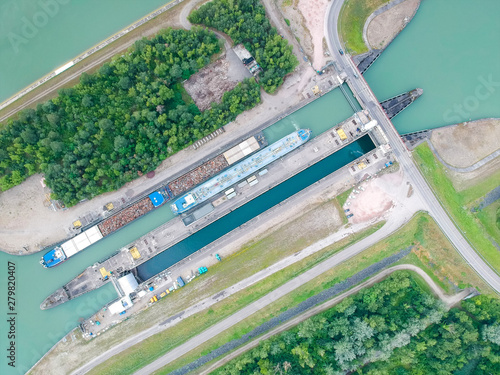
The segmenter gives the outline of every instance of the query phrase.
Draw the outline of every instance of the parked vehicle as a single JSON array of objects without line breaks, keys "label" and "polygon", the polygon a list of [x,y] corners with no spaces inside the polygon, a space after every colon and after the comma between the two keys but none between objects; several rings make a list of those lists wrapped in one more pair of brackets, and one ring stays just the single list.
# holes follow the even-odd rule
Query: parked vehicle
[{"label": "parked vehicle", "polygon": [[184,280],[183,280],[181,276],[180,275],[177,279],[177,283],[179,284],[179,287],[181,287],[185,286]]}]

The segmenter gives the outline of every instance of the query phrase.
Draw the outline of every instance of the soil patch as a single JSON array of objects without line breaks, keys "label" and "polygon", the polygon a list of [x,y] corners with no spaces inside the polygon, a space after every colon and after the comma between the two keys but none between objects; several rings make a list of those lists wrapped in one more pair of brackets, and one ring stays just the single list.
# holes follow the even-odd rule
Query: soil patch
[{"label": "soil patch", "polygon": [[[312,59],[314,52],[313,40],[309,29],[308,28],[309,25],[300,9],[300,0],[278,0],[278,5],[285,19],[288,20],[287,24],[293,33],[299,40],[300,45],[306,55]],[[298,55],[297,58],[302,59]]]},{"label": "soil patch", "polygon": [[386,47],[398,34],[406,25],[419,7],[420,0],[406,0],[377,16],[372,19],[367,28],[366,35],[370,47],[376,49],[381,49]]},{"label": "soil patch", "polygon": [[444,161],[450,165],[457,167],[468,167],[494,152],[500,148],[500,119],[485,119],[472,122],[468,122],[440,129],[437,129],[432,132],[431,141],[434,146]]},{"label": "soil patch", "polygon": [[324,27],[325,12],[328,4],[328,0],[298,0],[298,7],[301,13],[306,20],[306,26],[312,39],[313,54],[312,59],[316,69],[319,69],[325,65],[325,57],[323,49]]},{"label": "soil patch", "polygon": [[213,63],[205,67],[184,82],[184,87],[201,111],[208,110],[213,102],[220,103],[224,93],[231,90],[241,81],[245,78],[251,76],[242,63],[237,57],[231,49],[224,55]]},{"label": "soil patch", "polygon": [[349,209],[346,215],[354,214],[349,220],[353,224],[369,222],[379,218],[392,209],[397,204],[401,202],[407,198],[408,187],[403,182],[403,175],[401,171],[383,175],[379,177],[371,179],[355,187],[344,205],[343,209]]}]

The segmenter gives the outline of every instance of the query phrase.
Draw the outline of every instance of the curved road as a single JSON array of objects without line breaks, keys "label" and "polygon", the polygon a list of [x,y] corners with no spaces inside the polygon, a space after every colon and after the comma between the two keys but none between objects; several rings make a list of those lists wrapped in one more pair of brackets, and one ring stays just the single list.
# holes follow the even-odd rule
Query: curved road
[{"label": "curved road", "polygon": [[[337,19],[344,0],[332,0],[326,13],[325,32],[326,39],[332,55],[347,75],[353,92],[363,106],[370,111],[371,116],[376,119],[387,134],[394,153],[419,198],[427,204],[427,210],[434,218],[445,234],[464,258],[493,289],[500,293],[500,278],[482,259],[472,248],[455,226],[439,203],[411,158],[398,133],[382,109],[378,101],[350,58],[339,53],[341,45],[337,30]],[[198,346],[203,341],[228,328],[272,302],[281,296],[299,287],[305,282],[314,278],[329,269],[357,254],[394,231],[399,227],[401,223],[395,224],[400,220],[395,220],[386,224],[382,229],[321,263],[239,311],[239,312],[211,327],[196,337],[167,353],[151,364],[138,371],[137,374],[148,374],[164,366],[187,351]],[[85,373],[98,363],[136,343],[138,341],[129,339],[100,356],[100,361],[92,361],[73,373],[77,374]]]},{"label": "curved road", "polygon": [[307,319],[324,311],[332,307],[340,302],[347,297],[352,295],[367,287],[369,287],[380,281],[392,273],[399,270],[407,270],[415,272],[422,277],[432,290],[446,305],[448,309],[460,301],[473,291],[473,288],[464,289],[458,293],[451,296],[446,295],[443,291],[430,277],[430,276],[421,269],[411,264],[403,264],[391,267],[384,270],[362,283],[322,304],[314,307],[263,335],[255,339],[227,355],[200,372],[198,375],[206,375],[247,351],[252,349],[259,345],[260,342],[293,327]]},{"label": "curved road", "polygon": [[393,151],[400,164],[415,190],[428,205],[428,211],[451,242],[467,262],[496,292],[500,294],[500,277],[470,245],[452,221],[439,202],[413,161],[399,134],[383,110],[371,89],[351,59],[347,54],[341,55],[339,51],[342,47],[338,33],[338,19],[344,0],[332,0],[326,13],[325,30],[325,37],[333,58],[337,61],[338,65],[347,74],[351,89],[364,108],[368,109],[372,117],[378,121],[388,138]]}]

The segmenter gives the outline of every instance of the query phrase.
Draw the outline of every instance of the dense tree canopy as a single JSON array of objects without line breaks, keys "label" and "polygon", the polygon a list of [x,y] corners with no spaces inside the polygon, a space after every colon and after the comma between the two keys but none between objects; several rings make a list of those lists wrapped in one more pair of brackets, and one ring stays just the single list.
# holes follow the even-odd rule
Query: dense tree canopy
[{"label": "dense tree canopy", "polygon": [[440,321],[444,313],[444,309],[441,303],[420,288],[408,273],[400,272],[342,302],[324,313],[309,319],[292,329],[274,338],[262,342],[258,347],[234,360],[219,370],[216,374],[326,374],[340,374],[359,369],[367,362],[385,360],[389,358],[395,349],[406,346],[410,340],[430,324]]},{"label": "dense tree canopy", "polygon": [[485,375],[490,374],[500,374],[500,301],[486,296],[479,296],[462,302],[462,309],[454,308],[447,313],[442,320],[430,326],[419,334],[405,347],[397,349],[389,361],[382,363],[375,362],[365,367],[362,374],[373,375],[390,375],[394,374],[409,375],[439,374],[446,375],[457,374],[458,370],[463,369],[463,374]]},{"label": "dense tree canopy", "polygon": [[307,320],[296,327],[278,336],[262,342],[257,348],[235,359],[217,371],[218,375],[241,374],[322,374],[328,375],[348,373],[370,375],[448,375],[471,374],[477,375],[500,374],[500,300],[485,296],[479,296],[463,301],[460,308],[454,308],[446,312],[441,303],[425,291],[406,272],[394,274],[388,279],[343,301],[334,308]]},{"label": "dense tree canopy", "polygon": [[272,93],[283,83],[284,76],[292,71],[299,64],[292,51],[292,48],[285,39],[278,35],[276,29],[271,27],[269,21],[266,17],[265,10],[259,0],[212,0],[190,14],[189,19],[192,23],[201,24],[212,27],[225,33],[232,39],[235,44],[243,43],[252,54],[264,71],[260,77],[260,83],[266,91]]},{"label": "dense tree canopy", "polygon": [[16,120],[11,121],[0,130],[0,189],[5,190],[20,183],[34,173],[43,172],[55,198],[70,206],[83,199],[116,189],[140,175],[156,168],[163,159],[232,120],[244,110],[252,107],[260,101],[259,85],[253,79],[245,81],[224,95],[220,104],[214,104],[211,109],[201,113],[192,101],[187,102],[183,98],[187,97],[180,82],[210,62],[210,57],[220,50],[218,40],[212,32],[199,28],[194,28],[190,31],[166,29],[151,39],[141,39],[125,54],[105,64],[94,74],[81,74],[80,83],[71,88],[60,89],[58,97],[30,109],[20,112]]}]

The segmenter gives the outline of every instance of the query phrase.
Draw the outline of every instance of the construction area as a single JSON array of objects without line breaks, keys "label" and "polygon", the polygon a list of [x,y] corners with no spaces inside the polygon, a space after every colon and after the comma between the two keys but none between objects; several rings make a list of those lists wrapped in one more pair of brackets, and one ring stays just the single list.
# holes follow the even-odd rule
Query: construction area
[{"label": "construction area", "polygon": [[230,91],[240,82],[247,78],[252,77],[252,75],[242,64],[232,49],[228,49],[223,56],[213,63],[205,67],[184,82],[184,87],[188,93],[192,98],[201,112],[210,108],[212,103],[220,103],[224,93]]}]

